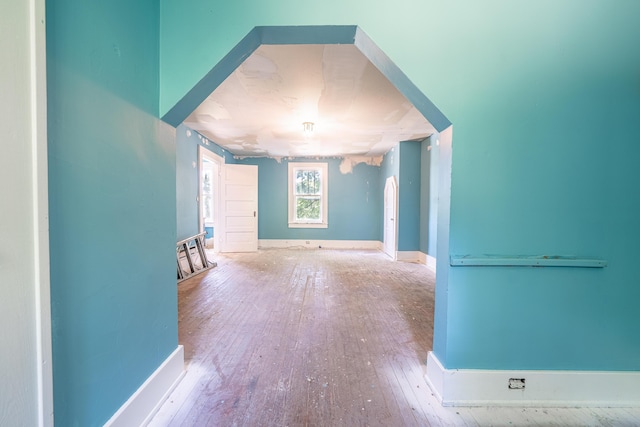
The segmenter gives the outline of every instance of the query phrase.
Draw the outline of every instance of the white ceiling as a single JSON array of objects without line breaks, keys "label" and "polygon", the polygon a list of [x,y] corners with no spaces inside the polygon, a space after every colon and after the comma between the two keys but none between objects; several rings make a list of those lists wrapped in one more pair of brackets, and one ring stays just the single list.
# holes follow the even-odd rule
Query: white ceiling
[{"label": "white ceiling", "polygon": [[[316,156],[380,156],[401,141],[422,139],[434,133],[435,129],[423,116],[354,45],[262,45],[255,51],[184,121],[185,125],[195,130],[235,155],[242,156],[293,157]],[[314,122],[314,131],[309,137],[303,133],[303,122]]]}]

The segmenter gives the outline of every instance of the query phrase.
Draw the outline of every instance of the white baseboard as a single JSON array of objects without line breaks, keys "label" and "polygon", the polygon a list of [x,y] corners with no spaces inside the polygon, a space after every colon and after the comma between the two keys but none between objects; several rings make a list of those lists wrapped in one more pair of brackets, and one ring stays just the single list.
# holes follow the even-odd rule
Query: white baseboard
[{"label": "white baseboard", "polygon": [[139,388],[110,419],[105,425],[105,427],[112,427],[143,426],[147,424],[158,410],[162,404],[180,381],[184,375],[184,350],[181,344],[174,351]]},{"label": "white baseboard", "polygon": [[[443,406],[505,406],[538,407],[635,407],[640,406],[640,372],[592,371],[561,371],[487,370],[445,369],[435,355],[430,351],[427,361],[426,379],[434,394]],[[509,389],[509,379],[525,379],[525,389]]]},{"label": "white baseboard", "polygon": [[[260,239],[257,246],[261,249],[288,248],[301,248],[316,249],[320,248],[331,249],[344,249],[383,250],[383,242],[379,241],[345,240],[314,240],[292,239]],[[419,251],[396,251],[396,260],[403,262],[414,262],[424,264],[435,273],[436,267],[436,258]]]},{"label": "white baseboard", "polygon": [[436,258],[433,257],[423,252],[418,252],[419,258],[418,262],[422,264],[426,265],[426,267],[435,273],[436,271]]},{"label": "white baseboard", "polygon": [[263,249],[274,248],[289,248],[298,247],[313,249],[323,248],[330,249],[355,249],[378,250],[382,250],[382,244],[380,241],[358,240],[313,240],[293,239],[289,240],[283,239],[259,239],[258,244],[259,248]]},{"label": "white baseboard", "polygon": [[429,255],[426,255],[426,259],[425,263],[428,269],[432,270],[435,274],[436,270],[436,258]]},{"label": "white baseboard", "polygon": [[420,252],[418,251],[397,251],[396,254],[396,259],[397,261],[406,262],[420,262]]}]

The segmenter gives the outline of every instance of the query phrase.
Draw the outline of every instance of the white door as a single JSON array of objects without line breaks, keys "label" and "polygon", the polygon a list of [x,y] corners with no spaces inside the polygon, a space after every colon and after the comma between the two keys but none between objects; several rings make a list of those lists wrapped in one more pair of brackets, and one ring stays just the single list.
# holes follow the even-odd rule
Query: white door
[{"label": "white door", "polygon": [[398,205],[397,200],[398,188],[395,176],[387,178],[384,190],[384,212],[383,247],[385,253],[395,260],[397,255],[397,217]]},{"label": "white door", "polygon": [[221,248],[223,252],[250,252],[257,251],[258,244],[257,229],[258,167],[254,165],[232,165],[226,164],[223,168],[222,181],[223,205],[221,210],[222,226]]}]

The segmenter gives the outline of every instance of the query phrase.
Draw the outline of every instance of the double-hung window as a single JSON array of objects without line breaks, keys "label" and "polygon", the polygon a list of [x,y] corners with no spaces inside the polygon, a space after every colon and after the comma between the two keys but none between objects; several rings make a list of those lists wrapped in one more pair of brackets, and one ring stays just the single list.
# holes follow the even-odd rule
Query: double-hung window
[{"label": "double-hung window", "polygon": [[309,163],[289,162],[288,167],[289,221],[289,228],[328,228],[327,215],[327,192],[328,170],[327,163]]}]

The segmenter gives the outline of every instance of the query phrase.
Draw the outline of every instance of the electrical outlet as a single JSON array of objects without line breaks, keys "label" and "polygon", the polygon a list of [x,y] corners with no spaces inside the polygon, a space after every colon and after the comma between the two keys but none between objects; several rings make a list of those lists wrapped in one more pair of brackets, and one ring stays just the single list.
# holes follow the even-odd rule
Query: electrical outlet
[{"label": "electrical outlet", "polygon": [[511,389],[525,389],[525,379],[523,378],[510,378],[508,382],[508,388]]}]

